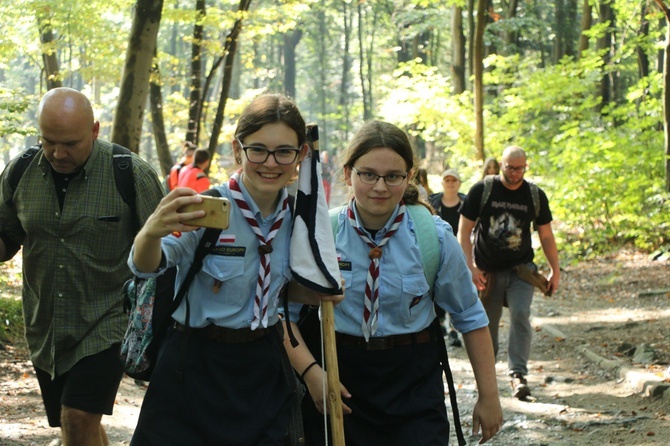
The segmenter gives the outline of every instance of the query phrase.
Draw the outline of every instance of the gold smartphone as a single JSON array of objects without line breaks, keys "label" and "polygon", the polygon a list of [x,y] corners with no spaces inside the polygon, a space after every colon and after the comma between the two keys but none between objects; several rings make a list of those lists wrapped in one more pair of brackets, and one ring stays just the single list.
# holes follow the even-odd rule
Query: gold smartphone
[{"label": "gold smartphone", "polygon": [[185,221],[186,224],[196,226],[211,228],[226,229],[229,227],[230,207],[230,201],[226,198],[201,195],[203,201],[200,203],[194,203],[180,208],[179,213],[192,212],[199,210],[206,210],[206,216]]}]

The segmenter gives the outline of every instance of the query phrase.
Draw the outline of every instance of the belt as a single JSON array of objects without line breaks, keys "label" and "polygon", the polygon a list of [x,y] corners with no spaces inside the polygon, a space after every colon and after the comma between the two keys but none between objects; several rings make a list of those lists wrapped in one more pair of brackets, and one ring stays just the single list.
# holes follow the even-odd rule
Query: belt
[{"label": "belt", "polygon": [[203,337],[224,343],[247,343],[256,341],[268,335],[274,327],[260,328],[253,330],[249,328],[234,329],[218,326],[211,324],[201,328],[187,327],[175,321],[175,329],[179,331]]},{"label": "belt", "polygon": [[352,346],[367,350],[386,350],[406,345],[417,344],[423,344],[432,342],[434,338],[429,327],[419,332],[395,335],[384,337],[371,337],[367,343],[364,338],[341,333],[336,333],[337,344],[346,346]]}]

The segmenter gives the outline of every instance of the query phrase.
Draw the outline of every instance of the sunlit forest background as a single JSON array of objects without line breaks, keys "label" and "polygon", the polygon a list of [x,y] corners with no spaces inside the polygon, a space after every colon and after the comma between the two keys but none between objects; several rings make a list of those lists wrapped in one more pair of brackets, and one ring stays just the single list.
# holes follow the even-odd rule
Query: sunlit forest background
[{"label": "sunlit forest background", "polygon": [[523,147],[530,157],[527,178],[537,181],[550,197],[559,247],[564,258],[587,258],[628,243],[656,255],[670,251],[668,156],[664,134],[664,68],[667,62],[667,8],[664,0],[327,0],[323,1],[217,0],[15,0],[0,3],[0,168],[22,149],[37,142],[35,111],[40,97],[51,87],[66,86],[81,90],[91,98],[102,127],[101,137],[126,145],[152,163],[162,177],[180,155],[180,143],[187,139],[216,154],[211,176],[223,178],[230,159],[230,140],[238,115],[253,96],[268,90],[293,96],[308,121],[319,123],[321,148],[337,159],[360,124],[370,119],[388,120],[408,131],[415,145],[420,166],[428,169],[433,189],[440,190],[439,175],[446,166],[460,170],[465,193],[479,178],[483,160],[514,144]]}]

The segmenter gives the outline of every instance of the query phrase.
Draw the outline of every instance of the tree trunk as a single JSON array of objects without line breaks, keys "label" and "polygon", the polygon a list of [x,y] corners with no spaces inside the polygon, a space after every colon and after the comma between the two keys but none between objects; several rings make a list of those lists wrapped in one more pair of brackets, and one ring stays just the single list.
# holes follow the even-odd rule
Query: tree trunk
[{"label": "tree trunk", "polygon": [[[238,44],[238,40],[242,27],[242,19],[238,18],[235,22],[231,31],[225,39],[222,86],[219,101],[209,142],[208,149],[211,155],[213,156],[218,145],[218,141],[223,123],[223,118],[232,76],[232,69]],[[238,7],[238,12],[248,11],[252,0],[240,0]]]},{"label": "tree trunk", "polygon": [[[351,39],[351,30],[353,19],[351,9],[348,2],[342,2],[342,10],[344,29],[344,35],[343,60],[341,74],[341,81],[339,99],[339,106],[344,122],[344,128],[348,129],[350,125],[349,94],[350,82],[350,74],[352,63],[350,51]],[[345,134],[342,139],[346,141],[350,138]]]},{"label": "tree trunk", "polygon": [[666,20],[666,36],[664,50],[663,79],[663,120],[664,124],[665,168],[666,191],[670,193],[670,10],[663,0],[655,0],[656,3],[663,12]]},{"label": "tree trunk", "polygon": [[366,64],[364,38],[364,24],[363,3],[359,1],[357,6],[358,18],[358,32],[359,54],[359,74],[361,86],[361,91],[363,102],[363,118],[364,122],[371,119],[370,105],[365,73]]},{"label": "tree trunk", "polygon": [[148,94],[150,77],[156,45],[156,40],[162,12],[163,0],[137,0],[126,56],[119,95],[112,130],[111,140],[138,153],[141,134],[143,113]]},{"label": "tree trunk", "polygon": [[478,5],[475,36],[474,43],[474,58],[473,62],[475,79],[474,84],[474,104],[476,125],[475,136],[475,148],[479,159],[483,161],[485,159],[484,142],[483,98],[484,94],[483,79],[484,33],[488,18],[487,8],[488,0],[479,0]]},{"label": "tree trunk", "polygon": [[204,35],[204,31],[203,22],[206,16],[206,4],[205,0],[196,0],[196,19],[193,31],[193,40],[191,46],[191,77],[189,99],[189,116],[185,140],[191,142],[197,146],[199,142],[200,118],[199,113],[201,109],[200,105],[203,99],[202,90],[202,43]]},{"label": "tree trunk", "polygon": [[[643,45],[637,44],[636,50],[638,62],[639,74],[640,78],[648,77],[650,70],[650,61],[646,49]],[[642,41],[646,42],[649,35],[650,24],[647,16],[649,12],[648,4],[646,2],[642,2],[640,15],[641,19],[638,35]]]},{"label": "tree trunk", "polygon": [[475,0],[468,0],[467,21],[468,19],[468,54],[467,58],[468,62],[468,75],[470,76],[474,75],[474,58],[475,36],[474,4]]},{"label": "tree trunk", "polygon": [[565,34],[565,55],[575,58],[577,50],[576,49],[578,41],[578,29],[575,24],[576,23],[578,6],[578,0],[566,0],[567,14],[567,30]]},{"label": "tree trunk", "polygon": [[456,6],[452,6],[452,70],[453,94],[460,94],[464,92],[466,88],[465,67],[466,60],[465,59],[465,39],[463,31],[463,8]]},{"label": "tree trunk", "polygon": [[566,16],[565,0],[555,0],[555,9],[554,34],[555,35],[554,42],[554,58],[553,63],[557,64],[566,53],[566,39],[565,34],[568,24],[568,20]]},{"label": "tree trunk", "polygon": [[285,71],[284,90],[286,95],[292,98],[296,98],[296,48],[302,37],[303,33],[300,29],[296,29],[290,33],[284,34],[284,65]]},{"label": "tree trunk", "polygon": [[608,69],[611,63],[613,32],[612,28],[614,17],[614,12],[611,7],[610,0],[601,0],[600,6],[599,19],[600,23],[610,22],[602,38],[599,38],[597,42],[597,48],[603,55],[603,74],[600,81],[599,90],[599,94],[602,100],[598,107],[600,113],[606,106],[612,102],[614,98],[613,91],[613,83],[611,74]]},{"label": "tree trunk", "polygon": [[[518,36],[518,32],[507,29],[504,33],[503,37],[506,45],[506,49],[509,54],[515,53],[519,53],[519,49],[517,44]],[[510,0],[507,9],[505,16],[505,20],[511,21],[516,17],[518,6],[518,0]],[[557,2],[562,0],[556,0]]]},{"label": "tree trunk", "polygon": [[589,39],[585,32],[591,29],[592,23],[592,8],[589,0],[583,0],[582,12],[581,25],[581,30],[579,42],[579,48],[578,57],[581,58],[584,51],[588,50],[589,46]]},{"label": "tree trunk", "polygon": [[59,71],[59,65],[54,37],[50,18],[46,17],[42,14],[38,12],[37,17],[38,26],[42,48],[42,57],[47,90],[55,88],[62,87],[62,80]]},{"label": "tree trunk", "polygon": [[163,115],[162,92],[159,67],[157,63],[152,66],[152,79],[154,79],[150,84],[150,106],[154,139],[156,146],[156,150],[161,172],[164,176],[168,175],[171,168],[174,162],[170,153],[170,150],[166,135]]}]

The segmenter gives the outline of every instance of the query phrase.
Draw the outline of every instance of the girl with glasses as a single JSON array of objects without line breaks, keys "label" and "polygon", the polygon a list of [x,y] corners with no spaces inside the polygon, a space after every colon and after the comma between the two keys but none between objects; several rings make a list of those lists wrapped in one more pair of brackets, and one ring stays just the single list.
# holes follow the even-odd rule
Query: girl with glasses
[{"label": "girl with glasses", "polygon": [[[185,298],[173,315],[174,328],[167,336],[150,382],[131,445],[231,445],[285,444],[289,423],[289,409],[295,378],[284,373],[288,358],[282,345],[283,335],[278,316],[279,292],[291,279],[288,263],[292,220],[286,187],[308,149],[305,123],[296,105],[284,96],[266,93],[254,99],[240,116],[232,143],[235,158],[240,168],[225,185],[216,187],[220,195],[230,200],[230,226],[221,232],[215,246],[205,258],[202,269],[195,277]],[[179,212],[183,206],[201,201],[192,189],[177,188],[164,198],[136,238],[128,263],[135,274],[142,277],[161,275],[168,267],[177,266],[177,290],[188,271],[203,230],[189,225],[189,219],[203,216],[205,211]]]},{"label": "girl with glasses", "polygon": [[[432,294],[424,270],[421,255],[415,232],[416,226],[407,209],[416,202],[417,190],[407,184],[414,172],[414,153],[406,134],[395,125],[373,120],[363,125],[350,142],[343,165],[344,179],[353,191],[353,199],[339,210],[335,242],[345,289],[345,298],[335,309],[336,336],[344,417],[346,445],[446,445],[449,440],[449,424],[446,409],[438,337],[441,331],[433,325],[436,317],[434,302],[450,314],[456,327],[462,332],[479,391],[479,398],[473,413],[473,433],[482,432],[482,441],[487,441],[497,432],[503,420],[497,389],[492,343],[488,330],[488,320],[475,289],[462,251],[448,225],[436,216],[424,216],[436,224],[439,249],[439,265]],[[306,431],[317,426],[307,436],[307,444],[323,444],[323,424],[319,424],[317,411],[323,411],[323,370],[320,363],[314,364],[320,352],[318,347],[311,350],[302,342],[294,349],[285,341],[294,368],[302,376],[314,404],[303,405]],[[296,321],[303,308],[292,304],[290,321]],[[295,332],[300,326],[292,322]],[[417,212],[430,212],[420,207]]]}]

